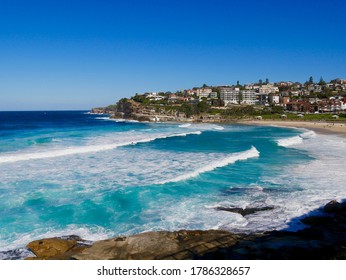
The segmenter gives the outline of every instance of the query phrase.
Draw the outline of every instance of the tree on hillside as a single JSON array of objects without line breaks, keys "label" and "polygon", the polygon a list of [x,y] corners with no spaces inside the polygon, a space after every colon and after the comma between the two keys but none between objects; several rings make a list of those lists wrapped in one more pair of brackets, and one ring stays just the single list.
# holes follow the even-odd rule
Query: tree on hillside
[{"label": "tree on hillside", "polygon": [[308,82],[309,84],[313,84],[314,82],[313,78],[314,77],[310,76]]},{"label": "tree on hillside", "polygon": [[202,113],[206,112],[210,109],[210,105],[205,101],[207,100],[204,100],[200,102],[197,105],[198,113]]},{"label": "tree on hillside", "polygon": [[259,79],[259,85],[262,85],[263,84],[263,80],[261,79]]},{"label": "tree on hillside", "polygon": [[270,79],[266,78],[265,83],[266,85],[269,84],[269,80]]},{"label": "tree on hillside", "polygon": [[283,112],[283,107],[281,106],[275,106],[274,103],[271,107],[271,113],[274,114],[282,114]]},{"label": "tree on hillside", "polygon": [[216,87],[212,87],[212,91],[217,93],[217,98],[220,99],[220,88]]},{"label": "tree on hillside", "polygon": [[322,75],[319,82],[319,85],[325,85],[326,83],[323,78]]},{"label": "tree on hillside", "polygon": [[241,91],[239,93],[239,104],[242,104],[243,100],[243,95]]},{"label": "tree on hillside", "polygon": [[204,88],[208,87],[208,85],[204,83],[202,87]]}]

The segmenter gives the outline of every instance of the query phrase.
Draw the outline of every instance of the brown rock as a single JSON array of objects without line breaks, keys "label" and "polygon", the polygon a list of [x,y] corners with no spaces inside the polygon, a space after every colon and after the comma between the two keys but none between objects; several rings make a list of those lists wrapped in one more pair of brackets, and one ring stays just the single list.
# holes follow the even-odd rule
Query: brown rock
[{"label": "brown rock", "polygon": [[[301,259],[346,259],[346,202],[340,203],[333,201],[325,205],[325,211],[330,215],[301,217],[302,221],[311,226],[295,232],[285,231],[269,231],[262,233],[238,234],[220,230],[209,230],[205,231],[197,230],[183,230],[172,232],[165,231],[157,232],[148,232],[126,237],[122,236],[111,239],[96,242],[90,246],[88,242],[83,242],[75,236],[68,236],[69,240],[58,238],[45,239],[32,242],[26,246],[35,253],[39,259],[70,259],[93,260],[103,260],[118,259],[129,260],[133,259],[140,260],[151,259],[149,260],[192,259]],[[252,209],[248,211],[262,211],[270,209]]]},{"label": "brown rock", "polygon": [[67,240],[59,238],[46,238],[48,239],[44,239],[31,242],[27,245],[27,248],[31,250],[37,257],[43,259],[47,259],[51,257],[65,253],[72,248],[77,244],[77,240]]},{"label": "brown rock", "polygon": [[158,232],[148,232],[126,237],[120,237],[96,242],[89,248],[78,254],[73,255],[72,258],[84,260],[89,259],[96,260],[122,259],[127,260],[134,259],[139,260],[152,259],[166,259],[174,256],[175,259],[180,258],[192,258],[192,255],[201,255],[217,246],[210,246],[212,242],[227,236],[228,238],[231,234],[229,232],[221,231],[189,231],[181,230],[183,231],[171,232],[164,231]]}]

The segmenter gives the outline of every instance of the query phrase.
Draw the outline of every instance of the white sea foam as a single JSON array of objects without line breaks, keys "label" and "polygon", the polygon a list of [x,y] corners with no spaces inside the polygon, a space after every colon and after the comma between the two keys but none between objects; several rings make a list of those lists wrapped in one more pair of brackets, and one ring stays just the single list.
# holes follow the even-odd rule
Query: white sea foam
[{"label": "white sea foam", "polygon": [[218,125],[214,125],[213,128],[213,129],[218,130],[224,130],[224,127]]},{"label": "white sea foam", "polygon": [[123,119],[107,117],[97,117],[94,119],[102,120],[111,121],[120,123],[124,122],[131,123],[136,123],[140,122],[136,120]]},{"label": "white sea foam", "polygon": [[315,132],[308,130],[307,131],[297,136],[285,138],[280,139],[276,140],[276,141],[278,145],[283,147],[287,147],[300,144],[303,143],[303,140],[312,138],[316,136]]},{"label": "white sea foam", "polygon": [[301,144],[303,142],[303,138],[299,136],[293,136],[295,137],[291,137],[279,139],[276,141],[278,145],[284,147],[288,147],[294,145]]},{"label": "white sea foam", "polygon": [[77,147],[69,147],[62,150],[53,150],[45,152],[27,153],[23,153],[10,155],[0,156],[0,163],[8,163],[22,161],[40,159],[52,158],[72,155],[98,152],[110,150],[120,147],[132,145],[154,141],[158,139],[162,139],[176,137],[183,137],[189,135],[199,135],[203,132],[199,131],[193,131],[195,132],[177,133],[173,134],[163,135],[138,139],[135,138],[131,141],[116,143],[100,145],[93,145]]},{"label": "white sea foam", "polygon": [[122,119],[117,119],[109,118],[110,121],[121,122],[135,123],[139,123],[140,122],[136,120]]},{"label": "white sea foam", "polygon": [[[275,206],[275,210],[259,212],[256,216],[249,215],[247,218],[249,222],[247,229],[253,229],[257,231],[275,229],[279,230],[285,228],[291,230],[298,230],[305,226],[296,218],[307,214],[311,211],[316,211],[316,209],[335,199],[340,201],[346,198],[346,191],[344,181],[345,174],[344,169],[346,142],[344,138],[331,135],[317,135],[308,131],[300,136],[304,137],[304,145],[296,146],[300,149],[306,151],[313,156],[314,160],[293,166],[286,171],[274,177],[273,176],[260,178],[263,183],[276,186],[273,192],[266,192],[266,187],[263,194],[267,196],[265,200],[266,205],[271,205]],[[281,192],[283,186],[286,191]],[[305,141],[308,137],[309,141]]]},{"label": "white sea foam", "polygon": [[[150,207],[144,208],[139,214],[144,222],[127,226],[120,218],[116,228],[108,225],[99,229],[90,229],[90,224],[69,228],[49,228],[23,233],[0,240],[1,251],[22,247],[31,240],[47,237],[75,234],[90,240],[102,239],[120,234],[131,234],[151,230],[206,229],[222,229],[240,232],[262,231],[287,228],[295,230],[303,226],[293,218],[303,215],[325,204],[332,199],[342,199],[346,197],[346,190],[344,186],[344,168],[346,143],[345,139],[333,136],[317,135],[314,139],[314,133],[303,133],[299,136],[304,144],[296,147],[313,156],[313,160],[301,164],[286,166],[276,174],[270,173],[270,167],[249,186],[229,179],[230,188],[250,188],[244,195],[217,191],[206,191],[201,194],[182,196],[179,200],[170,195],[166,196],[162,192],[148,203]],[[221,162],[236,155],[219,153],[163,151],[158,149],[132,149],[128,148],[105,153],[93,154],[87,158],[80,156],[69,158],[68,166],[64,157],[30,162],[27,169],[26,162],[10,165],[1,165],[2,180],[0,186],[3,190],[6,186],[6,193],[1,197],[4,208],[23,209],[26,200],[34,195],[41,194],[56,205],[78,205],[86,199],[90,199],[98,205],[104,204],[102,193],[115,192],[118,186],[125,189],[130,186],[147,186],[179,176],[185,172],[193,176],[218,168]],[[260,212],[245,217],[214,209],[219,206],[245,208],[255,206],[275,206],[273,210]],[[92,142],[96,145],[113,141],[111,133]],[[26,214],[17,215],[16,219],[26,221],[33,215],[40,217],[40,211]],[[130,142],[133,135],[130,131],[126,139],[122,136],[120,142]],[[114,212],[114,220],[118,215],[129,216],[125,206],[122,213]],[[214,159],[207,168],[201,167],[209,162],[210,157]],[[194,123],[186,132],[193,129],[200,130]],[[253,148],[243,153],[249,152],[253,149],[253,155],[260,154]],[[149,136],[137,134],[137,138],[143,139]],[[218,170],[223,176],[227,171]],[[126,193],[122,192],[119,196],[124,195],[126,202]],[[166,131],[166,136],[174,133]],[[48,184],[56,181],[56,186]],[[154,187],[149,191],[157,191]],[[260,159],[254,165],[260,164]],[[178,132],[186,131],[181,128]],[[162,130],[160,135],[164,136]]]},{"label": "white sea foam", "polygon": [[110,117],[97,117],[94,119],[103,120],[111,120]]},{"label": "white sea foam", "polygon": [[316,137],[316,133],[314,131],[308,130],[307,131],[301,134],[300,137],[302,137],[304,139],[308,139]]},{"label": "white sea foam", "polygon": [[159,183],[159,184],[163,184],[171,182],[177,182],[189,179],[197,176],[203,173],[211,171],[217,168],[223,167],[233,163],[240,160],[245,160],[251,158],[259,157],[260,153],[259,152],[256,148],[252,146],[252,148],[246,151],[232,154],[226,158],[215,161],[207,165],[192,172],[178,176],[175,177],[165,181]]},{"label": "white sea foam", "polygon": [[186,123],[186,124],[179,125],[179,127],[184,128],[189,127],[192,125],[190,123]]},{"label": "white sea foam", "polygon": [[201,124],[197,124],[193,126],[202,130],[224,130],[224,127],[222,126],[210,123],[205,123]]}]

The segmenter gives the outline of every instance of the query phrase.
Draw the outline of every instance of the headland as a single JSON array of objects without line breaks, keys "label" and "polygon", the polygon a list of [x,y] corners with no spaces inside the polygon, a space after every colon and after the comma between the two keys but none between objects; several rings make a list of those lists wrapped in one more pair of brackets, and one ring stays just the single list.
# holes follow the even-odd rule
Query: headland
[{"label": "headland", "polygon": [[270,113],[266,115],[258,115],[263,108],[251,106],[235,105],[235,106],[220,108],[213,108],[213,114],[206,112],[201,112],[193,114],[187,114],[183,112],[181,106],[169,107],[149,105],[145,105],[131,99],[122,99],[117,104],[102,108],[93,108],[90,113],[99,114],[109,114],[110,118],[117,119],[133,120],[147,122],[165,122],[202,123],[236,124],[270,126],[276,126],[311,129],[317,133],[326,134],[346,135],[346,119],[342,118],[336,119],[332,117],[335,115],[325,114],[317,115],[313,114],[307,115],[305,120],[303,115],[298,116],[295,114],[275,114]]}]

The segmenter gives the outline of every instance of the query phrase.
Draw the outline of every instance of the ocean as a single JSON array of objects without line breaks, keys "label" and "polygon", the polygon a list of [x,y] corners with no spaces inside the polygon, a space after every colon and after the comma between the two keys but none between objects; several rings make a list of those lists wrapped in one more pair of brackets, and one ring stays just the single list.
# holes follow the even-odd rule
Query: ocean
[{"label": "ocean", "polygon": [[[0,112],[0,259],[21,259],[31,255],[25,248],[26,244],[35,239],[75,234],[92,241],[122,235],[129,235],[147,231],[191,229],[219,229],[237,232],[256,232],[268,230],[297,230],[305,226],[294,218],[302,216],[334,199],[344,199],[346,194],[344,164],[346,157],[346,139],[333,135],[319,135],[309,130],[266,126],[172,123],[144,123],[111,119],[106,115],[89,114],[85,111],[49,111],[45,112]],[[259,207],[272,206],[274,210],[262,211],[244,217],[238,214],[217,210],[218,207]]]}]

